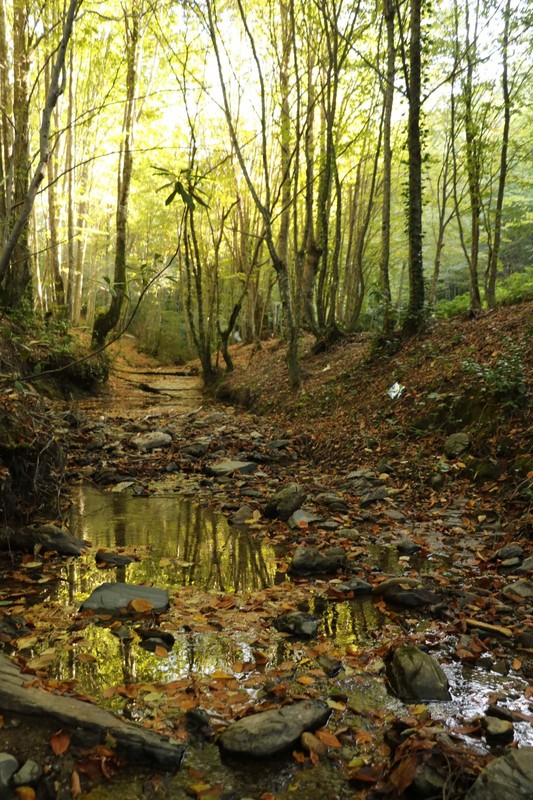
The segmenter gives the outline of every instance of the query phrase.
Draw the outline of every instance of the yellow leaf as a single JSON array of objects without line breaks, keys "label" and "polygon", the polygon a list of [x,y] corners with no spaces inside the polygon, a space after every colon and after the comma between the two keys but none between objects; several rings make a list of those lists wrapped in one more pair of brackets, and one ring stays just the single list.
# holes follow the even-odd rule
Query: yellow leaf
[{"label": "yellow leaf", "polygon": [[161,657],[168,657],[169,653],[169,651],[164,647],[160,645],[157,645],[154,650],[155,654]]},{"label": "yellow leaf", "polygon": [[16,793],[18,800],[35,800],[36,795],[34,789],[30,787],[26,786],[16,788]]},{"label": "yellow leaf", "polygon": [[298,678],[297,677],[296,682],[297,682],[304,685],[312,685],[315,683],[315,679],[313,677],[309,676],[302,676]]},{"label": "yellow leaf", "polygon": [[234,680],[235,676],[233,674],[224,672],[219,670],[214,670],[209,676],[210,679],[219,680]]}]

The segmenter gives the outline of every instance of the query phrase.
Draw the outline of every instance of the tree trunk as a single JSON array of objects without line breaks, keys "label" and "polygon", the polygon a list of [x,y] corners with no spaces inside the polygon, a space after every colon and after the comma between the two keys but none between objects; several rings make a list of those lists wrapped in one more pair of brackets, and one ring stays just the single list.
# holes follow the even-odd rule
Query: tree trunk
[{"label": "tree trunk", "polygon": [[383,0],[384,4],[383,14],[385,20],[387,36],[387,62],[385,83],[383,91],[383,190],[381,224],[380,281],[380,286],[383,308],[383,328],[386,334],[392,326],[391,303],[391,293],[389,272],[391,227],[391,197],[392,157],[391,126],[394,95],[395,63],[396,59],[395,36],[395,12],[393,0]]},{"label": "tree trunk", "polygon": [[139,41],[139,20],[135,9],[129,18],[125,11],[125,33],[127,66],[126,87],[126,101],[123,126],[123,139],[119,163],[116,220],[116,234],[113,290],[110,305],[106,312],[100,313],[95,319],[92,335],[93,346],[101,346],[105,341],[107,336],[118,324],[123,303],[126,293],[127,232],[129,201],[133,164],[132,142],[135,118],[135,101],[137,70],[137,53]]},{"label": "tree trunk", "polygon": [[507,0],[504,15],[504,28],[502,42],[502,86],[504,121],[500,157],[500,167],[494,225],[494,237],[489,259],[486,289],[486,297],[489,307],[493,308],[496,304],[496,284],[501,237],[502,221],[506,181],[508,169],[508,154],[511,114],[511,103],[508,73],[508,58],[511,6],[510,0]]},{"label": "tree trunk", "polygon": [[403,330],[407,336],[419,330],[424,320],[424,307],[425,297],[423,267],[422,199],[422,156],[420,126],[421,104],[421,12],[422,0],[411,0],[408,91],[409,112],[408,117],[408,150],[409,160],[408,193],[409,292],[409,302]]}]

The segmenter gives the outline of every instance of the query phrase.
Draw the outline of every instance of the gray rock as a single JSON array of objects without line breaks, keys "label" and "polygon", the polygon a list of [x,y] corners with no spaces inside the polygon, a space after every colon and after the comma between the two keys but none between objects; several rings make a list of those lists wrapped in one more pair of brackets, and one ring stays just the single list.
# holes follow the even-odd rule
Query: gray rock
[{"label": "gray rock", "polygon": [[203,443],[193,443],[182,448],[181,452],[194,458],[200,458],[207,454],[209,448],[207,444]]},{"label": "gray rock", "polygon": [[290,483],[275,493],[265,507],[265,515],[270,518],[279,518],[283,520],[288,520],[294,512],[300,508],[307,498],[307,494],[299,484],[294,483]]},{"label": "gray rock", "polygon": [[19,763],[11,754],[3,752],[5,753],[0,753],[0,789],[6,789],[10,784],[13,776],[19,769]]},{"label": "gray rock", "polygon": [[316,502],[325,505],[333,511],[340,512],[347,510],[348,506],[344,499],[338,495],[326,492],[319,494],[314,498]]},{"label": "gray rock", "polygon": [[413,554],[421,550],[422,546],[416,543],[406,539],[403,539],[396,545],[399,552],[403,554]]},{"label": "gray rock", "polygon": [[172,436],[161,431],[155,431],[139,436],[132,440],[132,445],[144,452],[169,445],[172,441]]},{"label": "gray rock", "polygon": [[132,557],[122,554],[107,552],[102,550],[98,550],[95,556],[96,563],[104,563],[116,566],[127,566],[135,561]]},{"label": "gray rock", "polygon": [[443,796],[443,790],[446,784],[446,777],[428,763],[420,763],[416,770],[413,782],[413,789],[415,790],[417,798],[437,798]]},{"label": "gray rock", "polygon": [[404,608],[422,608],[428,606],[436,605],[442,600],[438,595],[423,587],[412,589],[409,588],[405,589],[399,585],[389,587],[391,588],[382,593],[386,601],[400,606]]},{"label": "gray rock", "polygon": [[253,509],[249,506],[246,505],[241,507],[233,514],[228,517],[228,523],[231,525],[241,525],[246,523],[250,521],[253,517]]},{"label": "gray rock", "polygon": [[230,725],[218,739],[219,747],[228,752],[256,757],[265,757],[287,749],[296,743],[304,731],[313,731],[325,724],[331,712],[326,704],[320,701],[305,700],[291,705],[245,717]]},{"label": "gray rock", "polygon": [[530,556],[523,561],[519,570],[520,572],[524,572],[533,571],[533,556]]},{"label": "gray rock", "polygon": [[372,593],[372,585],[363,579],[357,577],[353,577],[348,581],[344,581],[341,583],[331,583],[331,588],[338,592],[342,592],[346,594],[353,593],[353,595],[366,595]]},{"label": "gray rock", "polygon": [[525,578],[517,581],[504,587],[502,591],[505,596],[510,599],[517,597],[523,599],[527,599],[533,597],[533,582]]},{"label": "gray rock", "polygon": [[470,446],[470,437],[468,433],[464,432],[460,432],[450,435],[445,441],[443,447],[444,452],[447,457],[452,458],[456,457],[467,451]]},{"label": "gray rock", "polygon": [[364,495],[360,498],[360,506],[365,507],[377,501],[387,498],[389,494],[388,490],[385,487],[381,487]]},{"label": "gray rock", "polygon": [[254,462],[233,460],[224,458],[216,462],[206,465],[205,470],[206,474],[215,477],[228,477],[235,473],[252,474],[257,468],[257,464]]},{"label": "gray rock", "polygon": [[465,800],[530,800],[533,796],[533,746],[514,750],[510,750],[504,755],[491,761],[478,777],[474,784],[466,794]]},{"label": "gray rock", "polygon": [[344,566],[345,562],[345,551],[341,548],[329,548],[323,553],[312,547],[303,547],[297,549],[289,568],[289,572],[293,574],[304,575],[325,574],[335,572]]},{"label": "gray rock", "polygon": [[323,517],[312,512],[303,509],[297,509],[290,517],[287,522],[291,529],[295,529],[301,527],[306,527],[309,525],[319,523],[323,521]]},{"label": "gray rock", "polygon": [[493,553],[490,560],[495,560],[500,559],[502,560],[514,558],[522,558],[523,554],[523,549],[520,545],[516,544],[510,544],[501,548]]},{"label": "gray rock", "polygon": [[20,769],[13,775],[13,782],[15,786],[30,786],[36,784],[40,779],[42,775],[42,769],[35,761],[28,759]]},{"label": "gray rock", "polygon": [[135,600],[144,600],[151,604],[155,613],[162,613],[169,609],[169,597],[166,589],[122,583],[104,583],[92,592],[90,596],[82,603],[80,610],[92,610],[96,613],[125,614],[136,612],[128,605]]},{"label": "gray rock", "polygon": [[320,622],[319,618],[305,612],[292,611],[278,617],[273,621],[273,625],[278,631],[290,634],[295,637],[312,638],[316,637]]},{"label": "gray rock", "polygon": [[447,677],[438,663],[432,656],[412,645],[406,644],[397,649],[387,665],[387,675],[392,689],[399,698],[407,702],[447,701],[451,699]]}]

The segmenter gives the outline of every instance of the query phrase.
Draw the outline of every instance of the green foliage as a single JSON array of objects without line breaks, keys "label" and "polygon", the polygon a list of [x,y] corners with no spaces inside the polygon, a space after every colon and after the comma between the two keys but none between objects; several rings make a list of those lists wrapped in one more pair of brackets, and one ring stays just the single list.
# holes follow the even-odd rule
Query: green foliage
[{"label": "green foliage", "polygon": [[[496,288],[496,296],[498,303],[505,304],[509,304],[526,301],[533,299],[533,268],[530,267],[523,272],[517,272],[513,273],[498,284]],[[470,306],[470,298],[468,293],[463,293],[452,300],[437,302],[435,309],[435,315],[440,318],[450,318],[466,312]]]},{"label": "green foliage", "polygon": [[509,342],[506,351],[498,356],[491,362],[482,364],[472,359],[463,359],[462,366],[465,373],[475,376],[479,383],[478,391],[488,398],[496,398],[502,400],[506,405],[517,406],[524,399],[527,389],[525,381],[525,374],[523,356],[520,347],[513,342]]}]

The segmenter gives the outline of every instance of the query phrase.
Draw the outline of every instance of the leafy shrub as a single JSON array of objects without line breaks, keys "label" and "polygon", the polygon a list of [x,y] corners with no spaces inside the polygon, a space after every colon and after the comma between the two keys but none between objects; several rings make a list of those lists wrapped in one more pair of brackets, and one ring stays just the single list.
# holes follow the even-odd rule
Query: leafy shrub
[{"label": "leafy shrub", "polygon": [[519,400],[525,396],[527,390],[525,380],[525,372],[521,348],[513,342],[509,342],[507,351],[499,355],[490,363],[481,364],[473,359],[465,359],[462,363],[464,371],[468,374],[474,375],[479,381],[479,391],[488,397],[503,399],[508,405],[517,405]]},{"label": "leafy shrub", "polygon": [[[533,299],[533,268],[528,268],[523,272],[516,272],[499,282],[496,288],[496,298],[498,303],[507,304],[526,301]],[[464,293],[454,298],[453,300],[437,302],[434,312],[437,317],[443,318],[447,319],[468,311],[470,304],[470,298],[468,293]]]}]

